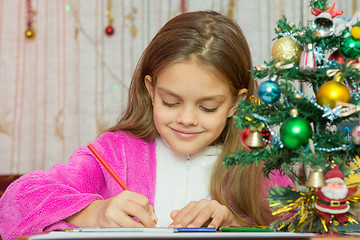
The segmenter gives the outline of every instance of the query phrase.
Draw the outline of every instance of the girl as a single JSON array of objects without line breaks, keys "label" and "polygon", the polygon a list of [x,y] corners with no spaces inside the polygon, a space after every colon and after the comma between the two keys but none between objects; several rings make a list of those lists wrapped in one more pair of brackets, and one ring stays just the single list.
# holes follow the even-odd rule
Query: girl
[{"label": "girl", "polygon": [[70,227],[155,227],[154,218],[161,227],[207,227],[267,225],[273,220],[267,203],[263,199],[265,195],[265,184],[290,184],[289,178],[274,175],[272,179],[264,181],[261,166],[247,166],[242,172],[238,166],[224,168],[222,162],[223,157],[242,147],[239,130],[235,126],[233,117],[238,99],[249,97],[254,91],[254,81],[251,77],[252,62],[248,45],[238,25],[229,18],[213,11],[185,13],[174,18],[164,25],[145,50],[135,70],[129,92],[128,107],[118,123],[103,134],[92,144],[132,191],[123,191],[85,146],[79,149],[71,156],[68,164],[57,164],[48,171],[37,171],[29,173],[10,185],[0,201],[0,229],[3,239],[13,239],[20,235]]}]

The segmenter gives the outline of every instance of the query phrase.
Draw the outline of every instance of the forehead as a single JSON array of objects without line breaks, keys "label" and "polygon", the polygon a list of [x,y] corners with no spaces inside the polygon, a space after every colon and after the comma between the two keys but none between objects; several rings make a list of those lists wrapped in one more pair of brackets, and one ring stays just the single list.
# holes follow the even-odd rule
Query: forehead
[{"label": "forehead", "polygon": [[157,74],[156,81],[156,85],[159,87],[163,87],[168,88],[168,90],[172,89],[178,91],[184,90],[191,91],[196,90],[198,94],[207,92],[212,93],[216,92],[231,95],[230,87],[229,82],[226,78],[215,70],[205,65],[201,64],[201,62],[193,60],[182,62],[177,62],[169,64],[165,67]]}]

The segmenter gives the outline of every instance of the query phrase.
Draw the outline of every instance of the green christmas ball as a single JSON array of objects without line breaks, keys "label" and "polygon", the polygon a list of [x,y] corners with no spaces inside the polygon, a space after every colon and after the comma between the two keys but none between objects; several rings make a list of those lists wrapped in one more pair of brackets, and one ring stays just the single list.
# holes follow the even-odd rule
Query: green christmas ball
[{"label": "green christmas ball", "polygon": [[289,148],[294,149],[298,148],[307,144],[312,135],[312,130],[310,124],[304,119],[300,117],[292,117],[288,119],[287,119],[281,127],[280,130],[280,137],[284,145]]},{"label": "green christmas ball", "polygon": [[340,47],[340,49],[339,49],[342,55],[343,56],[348,59],[355,59],[359,57],[360,55],[360,43],[359,39],[356,39],[351,36],[346,38],[341,42]]}]

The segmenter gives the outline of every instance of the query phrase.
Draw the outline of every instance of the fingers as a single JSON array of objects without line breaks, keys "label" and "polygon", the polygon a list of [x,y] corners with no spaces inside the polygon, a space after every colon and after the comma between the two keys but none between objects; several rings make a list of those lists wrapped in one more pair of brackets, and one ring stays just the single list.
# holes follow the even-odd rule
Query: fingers
[{"label": "fingers", "polygon": [[116,196],[120,196],[126,201],[133,202],[139,205],[146,211],[150,211],[151,209],[148,198],[138,193],[129,191],[124,191],[118,195]]},{"label": "fingers", "polygon": [[154,227],[156,223],[155,221],[154,223],[154,214],[152,210],[145,210],[149,207],[145,207],[137,202],[135,202],[129,201],[128,205],[127,206],[123,211],[125,214],[131,217],[137,218],[139,222],[143,223],[143,227]]},{"label": "fingers", "polygon": [[169,225],[169,227],[185,227],[192,222],[197,213],[191,212],[194,214],[192,214],[190,213],[191,209],[192,209],[196,210],[197,207],[197,212],[199,211],[199,206],[198,202],[196,202],[190,201],[185,207],[180,210],[176,210],[172,212],[172,217],[170,217],[174,220],[172,224]]},{"label": "fingers", "polygon": [[217,201],[213,200],[209,202],[208,203],[208,204],[202,208],[194,219],[193,222],[188,225],[188,227],[203,227],[201,226],[208,227],[213,227],[218,228],[223,221],[225,220],[223,212],[224,212],[228,211],[226,207],[222,205],[220,205]]},{"label": "fingers", "polygon": [[171,219],[173,219],[173,221],[179,212],[179,210],[173,210],[170,214]]},{"label": "fingers", "polygon": [[144,196],[140,194],[133,192],[125,191],[111,198],[104,201],[103,207],[101,210],[99,222],[100,227],[154,227],[156,223],[154,221],[157,217],[154,212],[154,208],[149,204],[149,200]]},{"label": "fingers", "polygon": [[132,217],[123,212],[118,212],[115,217],[115,215],[114,215],[111,217],[108,218],[111,219],[110,223],[105,226],[101,226],[104,227],[144,227],[144,225],[139,221],[134,220]]},{"label": "fingers", "polygon": [[170,216],[175,221],[168,227],[211,227],[218,228],[221,226],[226,226],[230,225],[233,220],[233,216],[228,208],[214,200],[201,200],[196,202],[191,202],[181,210],[176,210],[172,212]]},{"label": "fingers", "polygon": [[143,223],[145,227],[153,227],[157,224],[158,218],[155,213],[154,208],[154,207],[149,204],[149,199],[146,197],[136,192],[124,191],[126,195],[127,200],[134,203],[138,205],[138,206],[134,205],[128,209],[128,214],[137,218]]},{"label": "fingers", "polygon": [[225,206],[222,205],[217,208],[216,209],[212,216],[212,220],[208,225],[208,227],[219,228],[222,226],[230,226],[233,220],[232,214],[226,206]]},{"label": "fingers", "polygon": [[212,207],[208,200],[201,200],[196,202],[192,201],[182,209],[174,212],[173,211],[172,215],[174,222],[169,226],[174,227],[201,227],[207,220],[211,218],[213,210],[215,209],[211,209]]}]

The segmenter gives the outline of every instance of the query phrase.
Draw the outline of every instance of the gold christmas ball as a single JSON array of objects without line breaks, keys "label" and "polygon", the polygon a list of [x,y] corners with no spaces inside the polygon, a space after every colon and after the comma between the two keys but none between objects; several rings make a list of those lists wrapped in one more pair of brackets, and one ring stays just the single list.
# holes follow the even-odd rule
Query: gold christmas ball
[{"label": "gold christmas ball", "polygon": [[282,37],[276,41],[273,46],[271,54],[273,59],[277,62],[293,62],[297,64],[298,64],[302,53],[303,49],[302,45],[290,37]]},{"label": "gold christmas ball", "polygon": [[35,31],[31,29],[27,29],[25,32],[25,37],[31,39],[35,37]]},{"label": "gold christmas ball", "polygon": [[360,39],[360,26],[354,26],[351,30],[351,36],[356,39]]},{"label": "gold christmas ball", "polygon": [[325,106],[325,105],[329,105],[330,108],[334,108],[336,106],[336,102],[350,102],[351,95],[349,89],[342,83],[332,80],[321,85],[318,91],[316,96],[318,104]]}]

